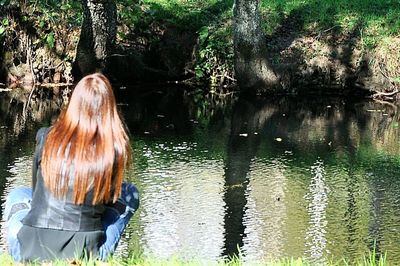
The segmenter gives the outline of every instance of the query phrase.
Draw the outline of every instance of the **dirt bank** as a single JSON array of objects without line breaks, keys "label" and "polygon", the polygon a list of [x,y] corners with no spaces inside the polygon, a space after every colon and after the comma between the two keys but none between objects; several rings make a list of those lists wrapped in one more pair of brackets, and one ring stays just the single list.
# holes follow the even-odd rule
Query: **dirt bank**
[{"label": "dirt bank", "polygon": [[367,93],[376,98],[389,100],[398,99],[398,93],[399,84],[397,79],[393,78],[400,76],[400,70],[398,66],[400,59],[399,47],[400,43],[400,38],[391,38],[390,42],[382,42],[381,46],[370,49],[365,48],[359,35],[354,32],[341,33],[334,27],[323,31],[317,31],[294,35],[288,31],[282,30],[279,35],[274,35],[274,39],[268,38],[271,55],[270,59],[280,76],[282,84],[287,91],[297,93],[317,92],[312,88],[319,88],[325,91],[317,91],[321,93],[325,92],[339,94]]},{"label": "dirt bank", "polygon": [[[306,31],[299,28],[301,18],[295,15],[288,17],[274,33],[266,37],[271,62],[280,79],[284,93],[301,94],[374,95],[377,99],[394,100],[399,98],[398,92],[400,72],[400,37],[393,37],[383,41],[374,48],[363,47],[362,30],[356,26],[352,32],[344,32],[336,26],[322,30],[310,29]],[[225,28],[223,39],[217,39],[221,36],[212,33],[209,26],[206,38],[201,30],[188,27],[179,27],[170,22],[154,21],[145,28],[138,27],[133,30],[120,24],[119,32],[124,33],[124,38],[118,38],[116,50],[107,61],[106,70],[113,81],[121,83],[132,83],[166,81],[177,81],[197,85],[206,83],[218,87],[217,91],[225,93],[235,89],[232,60],[232,42]],[[34,17],[29,20],[23,20],[24,15],[19,7],[9,7],[3,12],[8,21],[6,35],[1,39],[0,52],[0,83],[6,83],[10,88],[23,84],[42,83],[69,84],[73,83],[72,65],[75,59],[79,33],[79,26],[66,23],[53,26],[46,31],[40,29]],[[197,74],[200,68],[206,66],[200,79]],[[229,28],[231,22],[225,21],[222,26]]]}]

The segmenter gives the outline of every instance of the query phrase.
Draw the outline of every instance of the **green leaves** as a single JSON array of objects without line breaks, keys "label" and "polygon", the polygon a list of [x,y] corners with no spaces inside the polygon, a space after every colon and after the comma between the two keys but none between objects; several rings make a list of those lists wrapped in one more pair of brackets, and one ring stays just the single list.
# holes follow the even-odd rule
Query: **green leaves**
[{"label": "green leaves", "polygon": [[54,48],[55,44],[55,41],[54,32],[51,32],[47,34],[46,37],[46,43],[50,48]]},{"label": "green leaves", "polygon": [[398,83],[400,83],[400,77],[396,77],[392,78],[392,81]]},{"label": "green leaves", "polygon": [[198,31],[198,40],[199,45],[198,50],[198,55],[195,67],[195,75],[198,80],[209,80],[211,86],[221,86],[228,81],[224,76],[231,76],[233,72],[232,68],[233,64],[232,56],[233,52],[229,28],[224,25],[216,24],[218,25],[210,25],[201,27]]},{"label": "green leaves", "polygon": [[0,0],[0,6],[4,6],[9,4],[10,2],[10,0]]},{"label": "green leaves", "polygon": [[209,30],[207,26],[204,26],[200,28],[199,33],[199,39],[202,44],[206,41],[209,35]]},{"label": "green leaves", "polygon": [[2,22],[1,20],[0,29],[0,38],[1,38],[5,35],[6,31],[6,29],[9,25],[9,21],[8,18],[3,18]]}]

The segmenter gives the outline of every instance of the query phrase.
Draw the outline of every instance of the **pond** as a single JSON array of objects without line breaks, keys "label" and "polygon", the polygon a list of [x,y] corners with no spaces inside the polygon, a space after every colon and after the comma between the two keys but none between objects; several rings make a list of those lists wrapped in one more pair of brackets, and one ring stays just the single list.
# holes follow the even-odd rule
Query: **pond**
[{"label": "pond", "polygon": [[[386,253],[390,262],[400,261],[400,115],[395,105],[330,98],[283,98],[242,100],[206,97],[177,88],[172,90],[154,89],[143,95],[131,94],[129,88],[118,92],[118,103],[132,137],[131,141],[134,153],[134,162],[126,177],[137,185],[141,193],[141,206],[130,223],[116,253],[121,257],[138,252],[147,256],[166,258],[176,256],[187,259],[196,258],[207,261],[240,252],[246,262],[253,262],[274,258],[303,257],[314,263],[323,263],[331,259],[345,258],[350,261],[359,259],[374,249],[379,253]],[[3,94],[0,107],[0,190],[2,200],[13,187],[30,184],[31,159],[34,148],[34,136],[40,127],[49,125],[57,115],[59,104],[33,99],[29,106]]]}]

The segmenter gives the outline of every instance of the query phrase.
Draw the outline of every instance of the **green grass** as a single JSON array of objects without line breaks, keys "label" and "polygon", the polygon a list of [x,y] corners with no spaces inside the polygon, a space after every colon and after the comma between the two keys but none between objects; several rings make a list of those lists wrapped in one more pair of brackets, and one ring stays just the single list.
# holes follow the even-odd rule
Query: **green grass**
[{"label": "green grass", "polygon": [[400,32],[400,3],[396,0],[330,0],[320,1],[314,0],[310,1],[306,0],[262,0],[261,10],[263,14],[265,31],[269,34],[273,34],[276,29],[285,23],[285,19],[295,14],[300,17],[303,24],[301,30],[308,31],[322,31],[334,27],[343,33],[352,33],[358,35],[363,34],[365,44],[371,48],[379,44],[380,40],[386,37],[393,36],[398,36]]},{"label": "green grass", "polygon": [[[378,45],[380,40],[385,37],[392,36],[398,36],[400,32],[400,4],[398,0],[283,0],[261,0],[261,10],[263,17],[263,22],[264,28],[267,34],[273,35],[278,27],[285,24],[287,18],[295,15],[301,18],[300,30],[322,31],[334,27],[340,31],[345,33],[352,32],[359,35],[361,30],[367,45],[372,46]],[[199,29],[203,26],[215,23],[221,24],[221,21],[212,21],[215,19],[229,20],[232,15],[233,0],[224,1],[218,0],[207,0],[203,1],[185,0],[143,0],[147,10],[155,20],[165,21],[169,23],[186,27],[191,27]]]},{"label": "green grass", "polygon": [[[400,6],[398,1],[386,0],[326,0],[322,1],[294,0],[262,0],[261,8],[264,12],[280,14],[287,16],[295,12],[299,14],[304,18],[305,26],[316,23],[322,28],[337,25],[346,28],[351,28],[354,24],[359,23],[368,28],[378,27],[382,33],[392,34],[393,33],[398,33],[400,24],[398,18],[400,14]],[[279,20],[274,20],[276,21],[270,26],[274,27]],[[280,21],[284,20],[283,16]]]},{"label": "green grass", "polygon": [[[73,265],[92,266],[101,266],[108,265],[123,266],[127,265],[156,266],[201,266],[205,265],[226,266],[237,266],[248,265],[243,260],[237,257],[228,260],[212,261],[196,260],[196,259],[187,261],[174,257],[167,260],[163,260],[155,258],[146,258],[139,256],[131,256],[133,257],[123,259],[117,258],[110,258],[107,262],[93,261],[85,261],[87,262],[77,261],[70,262],[59,260],[46,265],[59,266]],[[329,266],[346,266],[350,265],[361,266],[383,266],[390,265],[387,260],[386,255],[382,256],[377,256],[374,250],[369,255],[357,261],[351,263],[343,259],[327,261],[324,265]],[[301,258],[291,258],[289,259],[273,259],[267,262],[251,263],[251,265],[280,266],[311,266],[315,264],[310,263]],[[39,263],[25,264],[15,263],[10,256],[6,254],[0,254],[0,265],[8,265],[12,266],[23,265],[44,265]]]}]

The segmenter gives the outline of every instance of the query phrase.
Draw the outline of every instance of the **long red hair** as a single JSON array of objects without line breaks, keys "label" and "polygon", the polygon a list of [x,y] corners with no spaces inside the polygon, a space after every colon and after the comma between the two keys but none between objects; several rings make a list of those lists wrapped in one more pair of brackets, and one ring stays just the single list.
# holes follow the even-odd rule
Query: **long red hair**
[{"label": "long red hair", "polygon": [[129,139],[118,113],[115,99],[111,84],[104,75],[96,73],[84,77],[76,86],[71,96],[68,106],[60,115],[48,134],[43,150],[41,167],[45,185],[56,197],[62,197],[67,194],[70,185],[72,188],[74,204],[83,204],[89,191],[93,192],[92,204],[105,203],[117,200],[120,194],[123,174],[131,155]]}]

